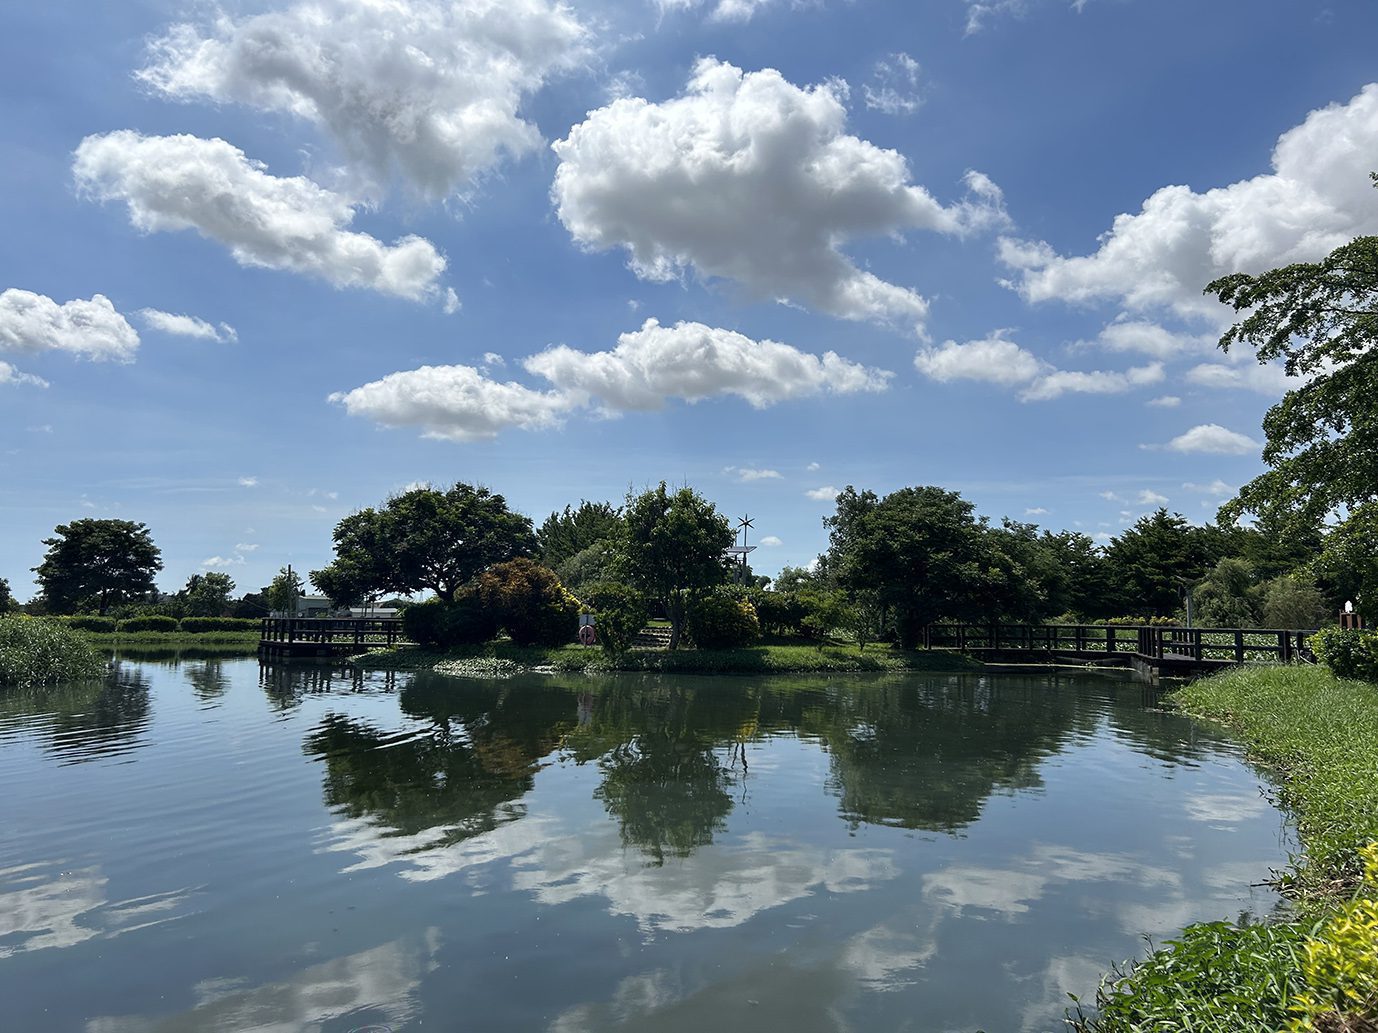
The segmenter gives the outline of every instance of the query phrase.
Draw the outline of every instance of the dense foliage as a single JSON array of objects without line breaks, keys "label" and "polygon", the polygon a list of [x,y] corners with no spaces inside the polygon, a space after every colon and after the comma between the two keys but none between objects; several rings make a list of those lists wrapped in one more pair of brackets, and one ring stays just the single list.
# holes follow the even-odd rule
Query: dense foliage
[{"label": "dense foliage", "polygon": [[175,597],[184,610],[184,616],[194,618],[214,618],[226,615],[230,607],[230,597],[235,587],[235,583],[230,576],[222,572],[211,571],[203,574],[199,573],[191,576],[184,587]]},{"label": "dense foliage", "polygon": [[688,613],[687,634],[698,648],[714,650],[742,648],[758,640],[760,636],[760,626],[754,607],[745,599],[726,592],[713,592],[695,600]]},{"label": "dense foliage", "polygon": [[106,664],[81,634],[55,621],[23,615],[0,616],[0,685],[29,685],[80,680],[99,677],[105,672]]},{"label": "dense foliage", "polygon": [[614,541],[618,535],[620,527],[620,513],[610,503],[582,501],[576,509],[566,506],[562,512],[551,513],[536,532],[537,545],[542,564],[557,570],[569,559],[591,548]]},{"label": "dense foliage", "polygon": [[342,519],[334,529],[336,559],[324,569],[311,572],[311,581],[337,605],[354,605],[374,593],[431,591],[445,600],[493,564],[534,554],[537,545],[530,518],[510,510],[504,497],[481,487],[458,482],[445,491],[429,487],[416,488],[392,497],[379,509],[367,508]]},{"label": "dense foliage", "polygon": [[295,612],[297,600],[305,594],[305,584],[300,576],[289,566],[281,569],[264,591],[264,599],[271,611],[291,614]]},{"label": "dense foliage", "polygon": [[1311,638],[1310,644],[1318,660],[1338,677],[1378,682],[1378,630],[1344,630],[1335,625],[1321,630]]},{"label": "dense foliage", "polygon": [[118,630],[124,632],[175,632],[180,628],[178,619],[170,616],[154,614],[143,616],[135,617],[119,621]]},{"label": "dense foliage", "polygon": [[649,612],[648,602],[643,594],[630,586],[616,582],[603,581],[590,584],[579,590],[582,605],[595,616],[595,628],[599,644],[609,655],[620,656],[631,648],[636,637],[645,625]]},{"label": "dense foliage", "polygon": [[407,606],[402,613],[403,631],[410,640],[428,648],[445,649],[483,643],[492,639],[498,632],[497,615],[484,604],[475,590],[466,589],[458,592],[453,600],[433,599]]},{"label": "dense foliage", "polygon": [[620,563],[626,582],[662,604],[671,623],[670,649],[678,647],[690,596],[725,582],[727,573],[722,554],[736,539],[728,521],[710,502],[687,486],[671,493],[662,481],[658,487],[627,498],[618,544]]},{"label": "dense foliage", "polygon": [[517,558],[491,567],[478,578],[477,589],[479,598],[513,642],[519,645],[556,645],[575,641],[578,626],[579,602],[560,582],[553,570],[528,558]]},{"label": "dense foliage", "polygon": [[42,540],[48,549],[41,564],[34,569],[44,603],[52,613],[71,613],[94,608],[103,615],[114,604],[146,598],[157,591],[153,576],[162,568],[161,554],[144,524],[124,520],[88,518],[57,526],[53,537]]}]

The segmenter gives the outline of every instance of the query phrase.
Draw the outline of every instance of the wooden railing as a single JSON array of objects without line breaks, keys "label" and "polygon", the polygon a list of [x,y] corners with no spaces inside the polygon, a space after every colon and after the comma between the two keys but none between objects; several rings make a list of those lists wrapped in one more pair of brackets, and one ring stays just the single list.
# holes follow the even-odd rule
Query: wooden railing
[{"label": "wooden railing", "polygon": [[1132,654],[1155,659],[1182,659],[1244,663],[1251,660],[1271,660],[1285,663],[1313,659],[1307,643],[1313,631],[1295,630],[1219,628],[1188,628],[1165,626],[969,624],[936,624],[925,627],[923,648],[1018,650],[1088,654]]},{"label": "wooden railing", "polygon": [[308,617],[269,617],[262,620],[261,639],[262,643],[316,643],[324,645],[350,645],[359,647],[360,651],[376,647],[391,647],[404,640],[401,618],[330,618]]}]

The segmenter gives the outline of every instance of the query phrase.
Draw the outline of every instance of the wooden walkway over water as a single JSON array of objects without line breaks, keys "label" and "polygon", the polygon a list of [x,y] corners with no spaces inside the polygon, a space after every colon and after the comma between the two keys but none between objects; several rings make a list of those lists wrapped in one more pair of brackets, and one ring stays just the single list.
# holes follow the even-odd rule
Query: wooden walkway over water
[{"label": "wooden walkway over water", "polygon": [[364,618],[270,617],[263,619],[258,650],[260,657],[265,659],[324,658],[356,655],[376,648],[390,648],[404,641],[401,618]]},{"label": "wooden walkway over water", "polygon": [[1149,675],[1190,676],[1249,662],[1315,662],[1308,645],[1312,630],[1291,630],[1224,628],[1191,628],[1161,626],[976,624],[933,624],[924,629],[923,647],[927,649],[954,649],[990,663],[1063,663],[1132,668]]}]

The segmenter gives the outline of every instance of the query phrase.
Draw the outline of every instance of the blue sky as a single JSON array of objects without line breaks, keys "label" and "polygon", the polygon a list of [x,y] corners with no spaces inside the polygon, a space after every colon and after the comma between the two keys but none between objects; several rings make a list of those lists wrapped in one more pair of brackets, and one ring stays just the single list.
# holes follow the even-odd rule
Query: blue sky
[{"label": "blue sky", "polygon": [[1287,386],[1281,373],[1212,349],[1227,314],[1199,293],[1210,277],[1318,257],[1358,233],[1377,233],[1378,23],[1369,0],[1084,0],[812,0],[638,0],[560,4],[547,0],[340,0],[212,5],[160,1],[103,5],[54,2],[11,11],[0,47],[0,180],[0,573],[23,599],[54,525],[88,515],[146,521],[163,551],[169,591],[200,569],[225,569],[248,591],[289,562],[303,571],[328,561],[333,522],[414,482],[484,482],[536,519],[579,498],[612,499],[661,479],[694,485],[729,513],[756,517],[758,571],[807,562],[824,547],[830,489],[933,483],[961,490],[981,510],[1106,537],[1160,503],[1200,521],[1259,467],[1260,417]]}]

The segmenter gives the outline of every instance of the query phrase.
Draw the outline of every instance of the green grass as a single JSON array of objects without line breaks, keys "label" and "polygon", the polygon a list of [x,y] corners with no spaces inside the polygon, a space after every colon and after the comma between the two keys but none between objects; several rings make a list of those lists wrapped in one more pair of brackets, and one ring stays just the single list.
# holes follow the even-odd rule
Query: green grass
[{"label": "green grass", "polygon": [[179,631],[167,632],[155,632],[151,631],[102,633],[84,631],[79,633],[92,644],[104,648],[117,648],[128,645],[189,646],[232,645],[237,646],[256,647],[260,639],[260,630],[242,631],[225,631],[200,633]]},{"label": "green grass", "polygon": [[826,645],[821,652],[814,644],[770,643],[733,650],[634,650],[613,659],[598,649],[575,646],[548,648],[517,647],[505,641],[441,652],[410,646],[370,652],[353,659],[357,666],[378,669],[428,669],[442,661],[486,657],[508,660],[527,668],[548,668],[560,671],[654,671],[672,673],[727,674],[828,673],[905,671],[916,670],[957,671],[979,668],[981,664],[953,651],[904,652],[881,644],[860,652],[853,646]]},{"label": "green grass", "polygon": [[82,635],[58,623],[41,618],[22,616],[0,617],[0,685],[32,685],[59,682],[67,682],[99,677],[105,673],[107,664]]},{"label": "green grass", "polygon": [[[1108,980],[1097,995],[1097,1015],[1074,1017],[1073,1028],[1091,1033],[1142,1033],[1177,1030],[1210,1033],[1276,1033],[1288,1019],[1288,1004],[1301,992],[1315,992],[1314,977],[1309,985],[1304,958],[1354,897],[1373,895],[1375,883],[1364,883],[1359,849],[1378,838],[1378,685],[1338,679],[1323,668],[1300,666],[1236,667],[1190,684],[1170,698],[1171,702],[1193,716],[1226,724],[1245,743],[1253,757],[1273,769],[1283,804],[1294,815],[1304,850],[1282,883],[1294,902],[1293,919],[1243,928],[1220,922],[1194,926],[1144,960]],[[1313,1025],[1309,1018],[1295,1029],[1373,1029],[1374,1025]],[[1378,1019],[1378,1001],[1371,1001],[1361,1021]],[[1327,1021],[1342,1022],[1337,1012]]]}]

